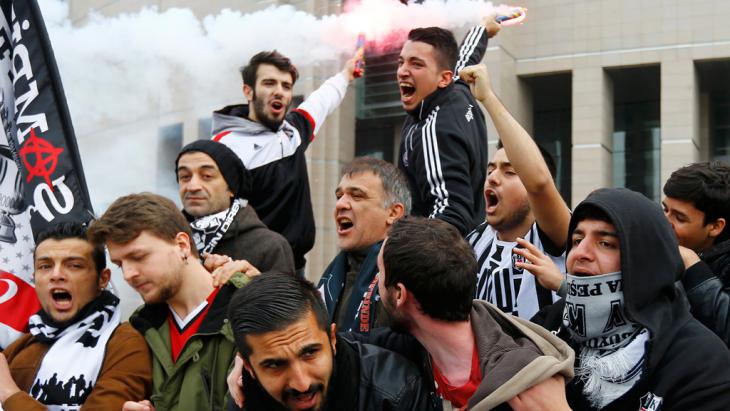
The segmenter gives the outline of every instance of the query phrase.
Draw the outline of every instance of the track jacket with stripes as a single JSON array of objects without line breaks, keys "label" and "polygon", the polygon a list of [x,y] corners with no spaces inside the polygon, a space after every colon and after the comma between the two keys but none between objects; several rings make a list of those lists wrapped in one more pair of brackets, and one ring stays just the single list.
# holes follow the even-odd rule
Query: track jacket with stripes
[{"label": "track jacket with stripes", "polygon": [[438,89],[423,100],[416,109],[409,111],[403,128],[399,159],[399,167],[407,177],[412,195],[412,215],[441,219],[453,225],[465,236],[485,219],[485,202],[483,194],[487,162],[487,136],[484,115],[470,91],[468,84],[458,78],[458,71],[468,65],[479,64],[487,47],[487,33],[483,26],[476,26],[469,31],[460,50],[453,83],[446,87]]},{"label": "track jacket with stripes", "polygon": [[338,107],[345,95],[349,82],[343,73],[338,73],[326,81],[295,109],[288,113],[278,130],[272,130],[262,124],[248,120],[249,104],[229,106],[213,113],[212,126],[213,139],[230,147],[241,159],[253,178],[252,189],[247,198],[261,220],[270,229],[284,236],[292,247],[295,267],[300,270],[305,264],[304,255],[313,247],[315,236],[315,226],[305,154],[307,148],[327,117]]}]

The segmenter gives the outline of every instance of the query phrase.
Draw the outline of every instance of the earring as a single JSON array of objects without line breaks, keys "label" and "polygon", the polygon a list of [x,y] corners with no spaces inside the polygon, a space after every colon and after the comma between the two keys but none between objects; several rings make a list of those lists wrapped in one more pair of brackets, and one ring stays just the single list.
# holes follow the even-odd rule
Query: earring
[{"label": "earring", "polygon": [[186,266],[188,263],[188,257],[187,255],[183,255],[182,258],[182,260]]}]

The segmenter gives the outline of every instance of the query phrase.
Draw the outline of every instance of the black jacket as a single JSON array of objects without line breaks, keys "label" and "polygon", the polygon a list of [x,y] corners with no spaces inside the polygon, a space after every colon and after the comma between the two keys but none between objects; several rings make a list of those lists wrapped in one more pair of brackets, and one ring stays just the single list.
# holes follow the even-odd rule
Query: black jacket
[{"label": "black jacket", "polygon": [[[324,410],[372,411],[391,410],[408,410],[419,411],[428,410],[426,393],[422,389],[423,385],[418,371],[414,365],[396,353],[371,345],[337,338],[334,370],[330,380],[324,403]],[[266,393],[259,383],[251,378],[249,373],[244,371],[243,378],[245,400],[244,411],[256,411],[285,410],[282,406]],[[229,410],[240,410],[231,400],[228,407]]]},{"label": "black jacket", "polygon": [[[651,335],[646,347],[646,359],[640,380],[625,394],[606,406],[603,410],[638,410],[641,406],[648,410],[726,410],[730,401],[730,353],[721,340],[690,315],[687,304],[674,286],[674,281],[684,269],[675,236],[659,205],[640,194],[626,189],[601,189],[593,192],[575,210],[569,226],[568,254],[572,244],[570,239],[583,210],[590,206],[597,207],[608,215],[619,236],[626,311],[631,317],[650,331]],[[542,310],[532,320],[551,330],[557,330],[558,334],[574,346],[578,359],[581,347],[571,341],[567,332],[561,327],[564,301],[560,301]],[[580,378],[575,378],[567,387],[568,401],[574,410],[593,410],[584,397]]]},{"label": "black jacket", "polygon": [[730,240],[726,240],[705,251],[700,255],[701,261],[688,268],[682,280],[691,308],[691,312],[697,319],[714,332],[730,347]]},{"label": "black jacket", "polygon": [[[484,116],[478,104],[471,94],[468,84],[457,78],[447,87],[438,89],[423,100],[415,110],[409,112],[403,127],[398,167],[406,174],[412,196],[412,215],[443,219],[453,225],[465,236],[485,219],[485,202],[483,194],[487,163],[487,136]],[[460,50],[460,59],[455,70],[455,74],[465,66],[480,63],[487,46],[487,33],[482,26],[471,28]]]},{"label": "black jacket", "polygon": [[[306,163],[305,152],[313,138],[314,125],[301,111],[293,110],[286,115],[286,120],[276,133],[261,124],[248,120],[249,104],[228,106],[214,113],[213,122],[214,140],[228,145],[233,151],[242,156],[235,144],[240,140],[253,140],[259,137],[264,138],[275,134],[300,143],[290,152],[283,152],[261,166],[247,165],[253,179],[251,192],[248,197],[249,203],[256,211],[262,222],[272,230],[282,234],[291,246],[296,267],[301,269],[305,264],[304,255],[313,247],[315,236],[315,225],[311,202],[310,188]],[[255,142],[249,149],[255,150],[259,147]],[[262,142],[262,150],[266,148]]]}]

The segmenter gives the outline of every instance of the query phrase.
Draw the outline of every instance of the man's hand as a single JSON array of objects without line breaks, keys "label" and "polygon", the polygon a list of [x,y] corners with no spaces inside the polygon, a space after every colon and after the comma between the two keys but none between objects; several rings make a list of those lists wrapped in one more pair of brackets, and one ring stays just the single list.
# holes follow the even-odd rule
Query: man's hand
[{"label": "man's hand", "polygon": [[497,11],[492,11],[486,16],[483,21],[483,25],[488,33],[488,39],[493,37],[501,30],[501,25],[496,21],[497,15]]},{"label": "man's hand", "polygon": [[486,105],[485,102],[489,97],[493,96],[492,86],[488,74],[486,66],[482,64],[478,64],[476,65],[468,66],[462,69],[459,73],[460,79],[461,79],[469,84],[471,91],[474,97],[481,102]]},{"label": "man's hand", "polygon": [[692,250],[688,248],[684,247],[680,245],[679,247],[679,251],[684,264],[685,270],[689,268],[700,261],[699,255]]},{"label": "man's hand", "polygon": [[239,408],[243,408],[245,398],[244,398],[242,377],[243,369],[243,361],[239,355],[236,355],[234,361],[234,365],[226,380],[231,397]]},{"label": "man's hand", "polygon": [[554,291],[558,290],[562,281],[565,277],[552,260],[531,243],[522,238],[517,238],[516,241],[522,248],[513,247],[513,253],[524,257],[528,262],[516,262],[515,265],[519,268],[525,269],[534,275],[540,284],[544,287]]},{"label": "man's hand", "polygon": [[232,260],[230,257],[216,254],[206,254],[204,265],[207,270],[210,271],[213,278],[213,285],[216,287],[220,287],[226,284],[235,273],[240,272],[248,277],[252,278],[260,274],[260,271],[246,260]]},{"label": "man's hand", "polygon": [[559,411],[570,410],[566,397],[564,379],[562,375],[558,374],[522,392],[508,402],[509,406],[516,411]]},{"label": "man's hand", "polygon": [[[356,64],[357,61],[363,58],[363,51],[359,49],[352,58],[347,61],[342,71],[346,78],[347,78],[348,82],[352,82],[356,78],[355,74]],[[365,68],[361,68],[360,76],[364,75]]]},{"label": "man's hand", "polygon": [[10,373],[9,365],[7,359],[3,353],[0,353],[0,403],[4,403],[9,397],[18,392],[20,392],[19,388],[13,379]]},{"label": "man's hand", "polygon": [[155,408],[150,401],[146,400],[136,402],[132,401],[128,401],[124,403],[122,411],[155,411]]}]

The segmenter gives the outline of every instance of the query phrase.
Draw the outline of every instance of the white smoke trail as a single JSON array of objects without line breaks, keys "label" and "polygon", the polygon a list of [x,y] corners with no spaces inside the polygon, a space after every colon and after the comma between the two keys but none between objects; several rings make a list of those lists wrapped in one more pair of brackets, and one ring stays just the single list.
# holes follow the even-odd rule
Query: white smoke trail
[{"label": "white smoke trail", "polygon": [[317,17],[288,5],[271,6],[263,10],[247,13],[227,9],[199,20],[190,9],[173,8],[161,11],[154,7],[146,7],[135,13],[125,13],[111,18],[92,13],[84,24],[74,27],[68,19],[68,5],[60,0],[40,0],[76,127],[82,133],[94,128],[101,120],[114,122],[140,118],[182,107],[205,106],[240,88],[240,80],[236,69],[258,51],[277,48],[300,66],[309,66],[333,61],[352,53],[358,31],[366,31],[369,40],[382,40],[392,31],[435,25],[452,28],[478,23],[491,7],[491,3],[475,0],[432,0],[406,6],[395,0],[364,0],[343,14]]},{"label": "white smoke trail", "polygon": [[[101,213],[117,197],[133,192],[154,191],[178,201],[172,163],[157,170],[158,128],[175,118],[179,122],[182,111],[209,118],[212,109],[243,100],[238,69],[254,54],[262,50],[278,49],[300,67],[337,63],[353,53],[358,32],[366,32],[368,40],[386,43],[391,32],[426,26],[456,28],[477,24],[490,10],[492,4],[477,0],[428,0],[421,4],[403,5],[398,0],[363,0],[342,14],[317,17],[288,5],[276,6],[248,13],[226,9],[200,19],[189,9],[172,8],[161,11],[154,7],[146,7],[137,12],[108,17],[93,13],[77,26],[69,20],[68,2],[60,0],[39,0],[62,80],[78,141],[91,198],[96,212]],[[119,270],[114,269],[113,282],[122,297],[123,313],[128,314],[140,301],[139,297],[121,278]]]}]

